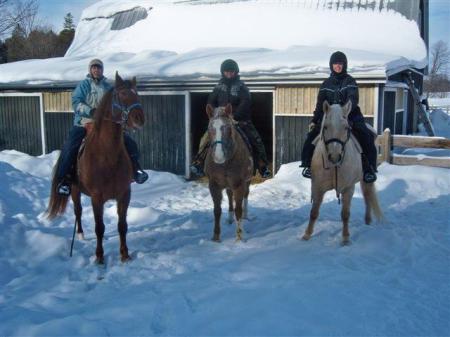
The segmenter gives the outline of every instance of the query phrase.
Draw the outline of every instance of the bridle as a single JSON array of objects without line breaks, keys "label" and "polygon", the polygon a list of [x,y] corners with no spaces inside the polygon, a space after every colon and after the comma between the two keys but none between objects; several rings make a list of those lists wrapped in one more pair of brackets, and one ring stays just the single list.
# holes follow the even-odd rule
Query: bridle
[{"label": "bridle", "polygon": [[346,151],[346,145],[348,142],[350,138],[351,133],[351,129],[348,125],[347,129],[347,133],[346,138],[343,142],[341,139],[337,138],[333,138],[326,140],[324,137],[324,133],[322,128],[321,136],[323,143],[324,141],[325,146],[325,150],[328,156],[329,153],[328,146],[328,145],[332,143],[337,143],[341,145],[341,156],[340,161],[334,166],[340,166],[344,159]]},{"label": "bridle", "polygon": [[[123,127],[126,126],[128,121],[129,115],[132,109],[139,108],[143,109],[141,103],[137,102],[127,106],[122,103],[119,97],[118,92],[115,88],[113,91],[112,106],[112,119],[108,119],[106,118],[104,119],[110,120],[115,123],[119,124]],[[120,113],[120,118],[118,119],[113,118],[118,115],[114,112],[118,110]]]}]

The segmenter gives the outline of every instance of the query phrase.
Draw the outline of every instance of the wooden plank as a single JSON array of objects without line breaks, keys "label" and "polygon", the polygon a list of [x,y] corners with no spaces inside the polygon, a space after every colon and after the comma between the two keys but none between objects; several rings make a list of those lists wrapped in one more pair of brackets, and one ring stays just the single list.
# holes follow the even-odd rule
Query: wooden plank
[{"label": "wooden plank", "polygon": [[393,136],[393,146],[396,147],[419,148],[435,148],[450,149],[450,139],[442,137],[432,137],[416,136],[398,135]]},{"label": "wooden plank", "polygon": [[450,168],[450,157],[436,157],[420,156],[416,156],[398,155],[394,154],[392,158],[392,164],[399,165],[419,165],[437,167],[446,168]]}]

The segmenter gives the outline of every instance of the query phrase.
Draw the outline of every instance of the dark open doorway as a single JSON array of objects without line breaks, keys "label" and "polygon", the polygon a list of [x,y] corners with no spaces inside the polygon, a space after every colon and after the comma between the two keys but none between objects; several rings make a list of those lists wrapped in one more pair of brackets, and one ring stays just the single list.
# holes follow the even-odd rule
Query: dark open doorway
[{"label": "dark open doorway", "polygon": [[[269,161],[272,162],[273,156],[273,150],[272,146],[273,142],[273,120],[272,116],[273,106],[273,96],[272,92],[251,92],[252,104],[252,120],[256,128],[259,132],[264,143]],[[208,118],[205,111],[209,93],[190,93],[191,108],[191,150],[192,158],[197,153],[201,137],[206,131],[208,123]]]}]

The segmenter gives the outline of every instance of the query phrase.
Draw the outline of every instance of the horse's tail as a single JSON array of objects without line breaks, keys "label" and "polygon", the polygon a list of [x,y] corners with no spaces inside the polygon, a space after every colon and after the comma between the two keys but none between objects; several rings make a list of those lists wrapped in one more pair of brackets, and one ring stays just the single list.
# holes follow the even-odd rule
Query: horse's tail
[{"label": "horse's tail", "polygon": [[68,196],[58,194],[57,189],[59,182],[57,176],[58,169],[61,161],[61,155],[57,161],[53,169],[52,177],[51,192],[48,207],[46,211],[46,215],[49,220],[54,219],[55,217],[64,213],[67,205],[68,200]]},{"label": "horse's tail", "polygon": [[378,200],[376,188],[374,183],[366,183],[363,181],[361,181],[361,186],[366,204],[366,206],[371,208],[369,209],[373,210],[373,212],[375,216],[378,221],[382,221],[384,220],[384,216]]}]

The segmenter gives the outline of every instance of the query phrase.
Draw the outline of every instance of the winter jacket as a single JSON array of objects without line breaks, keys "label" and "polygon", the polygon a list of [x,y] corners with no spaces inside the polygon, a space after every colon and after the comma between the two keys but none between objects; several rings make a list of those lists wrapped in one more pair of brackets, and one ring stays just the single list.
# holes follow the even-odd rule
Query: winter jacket
[{"label": "winter jacket", "polygon": [[365,120],[358,105],[359,99],[358,87],[356,82],[352,76],[344,72],[339,74],[332,73],[328,79],[323,82],[319,90],[314,116],[312,122],[317,125],[321,123],[323,116],[323,103],[326,99],[329,104],[344,104],[349,100],[352,102],[352,110],[348,117],[349,121],[354,122],[359,122]]},{"label": "winter jacket", "polygon": [[223,77],[214,88],[208,98],[208,103],[215,107],[226,106],[229,102],[232,106],[234,119],[238,121],[250,121],[251,119],[250,107],[251,103],[250,94],[249,90],[243,81],[241,81],[239,76],[237,76],[231,80]]},{"label": "winter jacket", "polygon": [[112,86],[106,82],[106,78],[102,77],[99,81],[96,81],[88,74],[85,79],[78,84],[72,94],[72,104],[75,116],[74,117],[74,126],[82,126],[86,123],[92,121],[93,116],[92,114],[94,109],[97,108],[101,100],[105,93],[112,89]]}]

